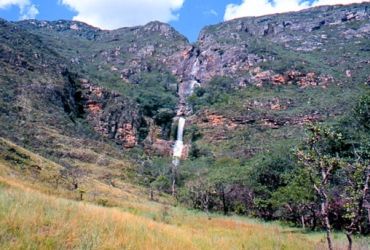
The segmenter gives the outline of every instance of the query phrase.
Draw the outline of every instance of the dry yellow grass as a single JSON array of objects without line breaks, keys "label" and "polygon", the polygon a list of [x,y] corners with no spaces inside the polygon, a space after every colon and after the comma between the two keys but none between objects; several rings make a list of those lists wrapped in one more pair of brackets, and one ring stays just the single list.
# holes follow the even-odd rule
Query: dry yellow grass
[{"label": "dry yellow grass", "polygon": [[[35,175],[24,170],[19,170],[8,162],[0,160],[0,249],[226,249],[324,249],[323,234],[317,234],[312,237],[290,229],[271,224],[266,224],[243,218],[224,217],[215,215],[210,219],[203,213],[190,211],[164,204],[171,204],[171,197],[161,197],[161,203],[152,202],[147,200],[147,195],[145,190],[120,180],[116,181],[114,187],[100,180],[93,170],[101,171],[96,165],[91,164],[90,168],[93,174],[85,177],[81,183],[86,192],[83,203],[75,201],[78,197],[78,191],[66,189],[67,182],[56,187],[53,178],[49,173],[57,173],[62,167],[57,164],[24,149],[6,140],[0,140],[21,153],[29,156],[29,164],[36,164],[41,167],[41,172]],[[92,204],[97,202],[104,198],[112,208],[103,207]],[[344,246],[342,241],[339,246]]]},{"label": "dry yellow grass", "polygon": [[[43,157],[21,147],[5,139],[0,137],[0,143],[14,150],[18,153],[25,155],[29,157],[24,165],[23,169],[21,169],[10,162],[6,161],[0,156],[0,175],[17,180],[22,180],[24,185],[43,193],[59,196],[71,199],[78,199],[79,195],[78,190],[71,189],[71,178],[62,177],[60,173],[63,167]],[[98,200],[103,197],[109,199],[113,206],[122,201],[130,201],[141,200],[144,189],[113,177],[122,175],[123,169],[129,163],[111,158],[109,166],[104,167],[100,167],[96,164],[79,163],[78,165],[88,173],[79,178],[79,184],[80,188],[86,191],[85,198],[90,201]],[[104,175],[110,175],[115,187],[109,184]],[[39,167],[36,170],[34,166]],[[87,149],[87,153],[91,152]],[[56,181],[58,178],[58,186]]]},{"label": "dry yellow grass", "polygon": [[204,215],[187,213],[178,209],[162,209],[156,215],[155,220],[131,214],[118,208],[105,208],[81,202],[72,201],[45,195],[37,192],[16,181],[0,177],[0,249],[298,249],[313,249],[313,243],[301,236],[283,232],[283,229],[276,226],[267,226],[248,223],[231,219],[219,218],[214,218],[210,220]]}]

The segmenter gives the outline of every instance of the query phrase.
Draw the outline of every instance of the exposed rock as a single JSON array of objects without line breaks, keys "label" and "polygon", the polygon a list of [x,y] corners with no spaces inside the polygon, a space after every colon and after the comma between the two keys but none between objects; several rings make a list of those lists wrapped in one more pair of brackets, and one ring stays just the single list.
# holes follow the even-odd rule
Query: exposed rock
[{"label": "exposed rock", "polygon": [[117,138],[122,141],[122,143],[125,148],[132,148],[136,146],[137,144],[137,139],[136,132],[132,124],[128,123],[124,123],[126,124],[122,124],[122,127],[118,128],[117,133],[118,133],[118,137]]},{"label": "exposed rock", "polygon": [[182,153],[181,160],[185,160],[188,159],[191,148],[191,145],[187,144],[185,144],[183,148]]},{"label": "exposed rock", "polygon": [[[156,139],[152,141],[153,142],[149,144],[145,144],[145,148],[148,153],[167,157],[172,157],[173,153],[173,149],[175,142],[156,138]],[[183,147],[181,159],[183,160],[188,159],[191,146],[192,145],[186,144]]]},{"label": "exposed rock", "polygon": [[286,84],[287,80],[283,75],[279,74],[276,75],[275,74],[272,78],[272,81],[274,85],[282,85]]},{"label": "exposed rock", "polygon": [[102,112],[102,105],[95,102],[88,102],[86,105],[89,112],[95,114]]},{"label": "exposed rock", "polygon": [[238,125],[228,118],[222,116],[214,113],[209,113],[207,110],[205,113],[201,115],[202,119],[201,117],[203,123],[208,124],[205,126],[209,126],[214,127],[220,126],[224,127],[228,129],[233,129],[237,127],[237,126]]},{"label": "exposed rock", "polygon": [[174,142],[165,140],[159,139],[155,139],[152,144],[148,147],[146,148],[147,152],[153,153],[157,155],[170,157],[171,155],[172,157],[172,151],[173,143]]},{"label": "exposed rock", "polygon": [[138,142],[138,129],[145,123],[139,110],[138,106],[131,101],[123,97],[118,94],[92,84],[85,80],[82,80],[83,95],[85,106],[87,113],[87,119],[92,125],[97,132],[108,138],[116,140],[116,142],[122,144],[124,148],[132,148],[136,146]]},{"label": "exposed rock", "polygon": [[[290,72],[274,72],[269,69],[254,71],[257,64],[276,60],[275,55],[264,51],[259,51],[258,46],[265,47],[279,45],[292,50],[309,52],[324,49],[333,43],[332,37],[327,32],[328,27],[339,32],[344,32],[347,23],[362,22],[369,19],[370,15],[368,4],[362,4],[349,7],[337,6],[325,6],[293,13],[263,17],[243,18],[229,21],[221,24],[209,26],[202,30],[196,47],[188,47],[184,51],[178,52],[171,58],[165,59],[172,72],[179,77],[181,83],[180,90],[180,96],[189,94],[188,90],[193,85],[192,80],[196,80],[199,84],[205,84],[216,76],[232,76],[240,87],[252,84],[259,86],[271,83],[277,85],[292,83],[297,84],[303,88],[310,86],[321,86],[325,87],[333,81],[331,76],[318,75],[312,71],[306,74],[295,72],[293,67]],[[368,37],[369,26],[365,22],[360,28],[351,30],[351,39]],[[174,63],[180,67],[173,68]]]}]

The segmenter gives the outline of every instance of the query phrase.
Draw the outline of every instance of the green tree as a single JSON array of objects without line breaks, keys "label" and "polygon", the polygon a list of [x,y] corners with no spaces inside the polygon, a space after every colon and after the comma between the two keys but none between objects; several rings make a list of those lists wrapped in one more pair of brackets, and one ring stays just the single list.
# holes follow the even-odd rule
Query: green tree
[{"label": "green tree", "polygon": [[345,227],[347,238],[349,242],[348,250],[352,250],[352,235],[356,232],[361,232],[362,230],[361,226],[365,209],[365,204],[368,193],[370,178],[370,162],[364,163],[359,161],[355,163],[347,165],[346,170],[347,171],[346,175],[348,179],[344,194],[346,202],[345,203],[345,209],[346,211],[345,216],[349,221]]},{"label": "green tree", "polygon": [[342,135],[326,128],[315,125],[313,125],[308,128],[310,133],[303,150],[300,150],[296,153],[300,162],[308,171],[310,180],[318,198],[320,201],[320,209],[322,221],[325,228],[326,229],[328,248],[332,250],[333,246],[331,234],[332,227],[329,217],[329,211],[331,200],[329,196],[330,195],[331,181],[333,176],[337,170],[341,168],[343,164],[338,156],[332,156],[330,150],[333,146],[333,142],[340,141]]},{"label": "green tree", "polygon": [[316,211],[317,207],[315,197],[315,193],[311,188],[311,184],[309,176],[309,172],[305,168],[300,168],[286,175],[285,177],[287,184],[286,186],[280,187],[277,191],[272,194],[271,202],[274,208],[276,208],[279,213],[280,210],[280,217],[285,219],[292,220],[296,223],[300,223],[304,230],[308,221],[311,225],[311,229],[314,230],[316,226]]},{"label": "green tree", "polygon": [[365,94],[361,96],[354,110],[355,114],[355,119],[358,121],[359,125],[363,126],[367,129],[369,130],[370,128],[370,91],[368,90]]}]

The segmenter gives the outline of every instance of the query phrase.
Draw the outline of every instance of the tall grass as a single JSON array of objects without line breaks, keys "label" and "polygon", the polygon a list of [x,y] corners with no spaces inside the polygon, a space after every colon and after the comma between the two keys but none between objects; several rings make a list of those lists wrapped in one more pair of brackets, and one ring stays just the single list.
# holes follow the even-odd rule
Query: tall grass
[{"label": "tall grass", "polygon": [[56,198],[39,193],[27,188],[23,188],[20,183],[16,188],[13,182],[0,177],[0,249],[298,249],[314,249],[314,244],[302,236],[291,233],[284,233],[282,228],[270,225],[248,223],[243,221],[217,217],[210,219],[202,214],[185,212],[180,209],[160,209],[152,219],[131,214],[118,208],[106,208],[85,203]]},{"label": "tall grass", "polygon": [[[156,199],[162,203],[148,201],[144,190],[133,185],[118,181],[113,186],[100,181],[94,175],[84,178],[81,184],[86,191],[83,202],[78,202],[78,190],[69,190],[66,179],[64,184],[57,187],[47,174],[58,170],[62,167],[22,148],[3,140],[2,142],[16,150],[14,154],[23,155],[26,160],[20,169],[8,162],[0,159],[0,249],[135,249],[324,249],[325,243],[323,234],[305,235],[301,231],[272,224],[239,217],[226,217],[215,215],[208,216],[202,213],[171,206],[173,202],[170,197],[156,195]],[[35,175],[27,170],[33,163],[41,167],[41,173]],[[339,249],[345,249],[345,237],[339,237],[336,242]],[[367,242],[355,245],[360,249],[367,249]],[[108,207],[93,205],[93,203],[101,204]]]}]

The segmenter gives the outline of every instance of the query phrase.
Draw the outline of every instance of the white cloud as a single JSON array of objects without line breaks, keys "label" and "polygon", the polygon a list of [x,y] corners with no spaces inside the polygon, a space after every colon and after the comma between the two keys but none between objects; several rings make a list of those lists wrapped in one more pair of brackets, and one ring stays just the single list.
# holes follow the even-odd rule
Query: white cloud
[{"label": "white cloud", "polygon": [[13,5],[16,5],[20,7],[21,8],[27,6],[25,5],[30,5],[30,1],[28,0],[0,0],[0,9],[4,9],[9,7]]},{"label": "white cloud", "polygon": [[8,8],[12,6],[17,6],[19,7],[19,11],[20,17],[19,17],[21,20],[26,19],[34,19],[39,13],[39,12],[36,6],[29,0],[0,0],[0,9],[4,9]]},{"label": "white cloud", "polygon": [[207,10],[203,12],[203,15],[209,16],[213,16],[218,17],[218,12],[216,10],[212,9],[208,10]]},{"label": "white cloud", "polygon": [[157,20],[158,21],[167,22],[178,19],[176,12],[182,7],[185,0],[59,0],[60,3],[69,7],[78,13],[73,19],[75,20],[82,21],[95,26],[105,29],[114,29],[122,27],[132,26],[145,24],[151,21]]},{"label": "white cloud", "polygon": [[29,5],[27,6],[22,10],[21,11],[21,15],[20,19],[24,20],[27,19],[35,19],[35,18],[39,13],[39,12],[35,5],[31,4],[33,5]]},{"label": "white cloud", "polygon": [[281,13],[285,12],[302,10],[302,9],[314,6],[328,5],[341,4],[349,4],[354,3],[369,2],[369,0],[316,0],[312,3],[307,0],[276,0],[272,1],[266,0],[243,0],[242,4],[228,4],[225,11],[224,20],[228,20],[241,17],[250,16],[259,16],[277,13]]}]

